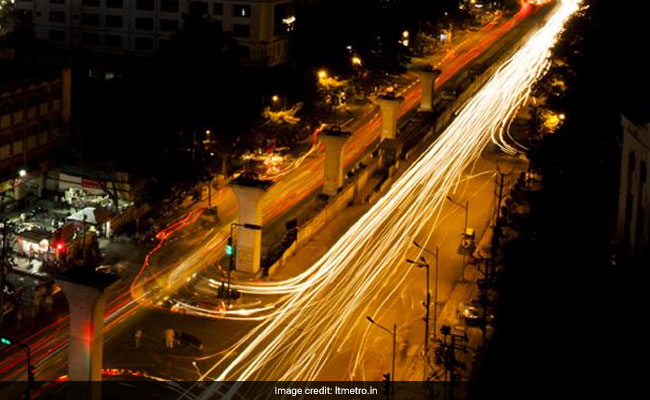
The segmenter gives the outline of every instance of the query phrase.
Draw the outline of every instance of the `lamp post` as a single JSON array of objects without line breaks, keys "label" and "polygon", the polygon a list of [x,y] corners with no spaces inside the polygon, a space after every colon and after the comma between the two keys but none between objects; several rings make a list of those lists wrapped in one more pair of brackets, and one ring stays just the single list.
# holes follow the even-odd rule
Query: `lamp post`
[{"label": "lamp post", "polygon": [[437,311],[438,303],[438,293],[439,271],[439,249],[437,246],[435,252],[433,252],[420,245],[417,241],[413,241],[413,243],[417,248],[422,250],[434,256],[435,258],[435,275],[434,277],[435,281],[434,294],[434,298],[433,329],[433,340],[435,341],[437,338],[437,321],[438,309]]},{"label": "lamp post", "polygon": [[449,196],[447,196],[447,199],[451,202],[465,210],[465,215],[464,228],[466,229],[468,226],[468,221],[469,205],[469,201],[466,201],[465,205],[456,201]]},{"label": "lamp post", "polygon": [[371,323],[386,332],[392,335],[393,339],[392,358],[392,373],[391,371],[392,379],[392,385],[391,390],[392,398],[394,398],[394,383],[396,379],[395,373],[396,355],[396,348],[397,326],[396,324],[393,325],[393,329],[392,331],[374,321],[374,319],[369,316],[366,316],[366,319]]},{"label": "lamp post", "polygon": [[192,364],[196,371],[199,377],[199,381],[201,381],[202,380],[202,376],[201,371],[200,371],[196,362],[197,361],[192,361]]},{"label": "lamp post", "polygon": [[[229,260],[228,276],[227,295],[228,304],[229,304],[232,296],[231,285],[231,275],[232,271],[235,267],[235,263],[233,261],[234,255],[234,251],[230,248]],[[258,225],[245,223],[243,224],[235,223],[231,223],[230,228],[230,237],[229,235],[228,245],[232,244],[233,233],[233,229],[235,226],[253,230],[261,230],[262,226]]]},{"label": "lamp post", "polygon": [[424,380],[426,381],[428,376],[429,360],[429,331],[430,309],[431,296],[430,291],[430,265],[426,261],[425,257],[419,257],[423,262],[420,262],[409,259],[406,260],[407,263],[415,265],[419,268],[426,268],[426,299],[425,308],[426,306],[425,323],[424,339],[425,353]]},{"label": "lamp post", "polygon": [[[467,230],[468,226],[469,203],[468,199],[464,205],[456,201],[449,196],[447,196],[447,199],[454,204],[464,209],[465,211],[465,219],[464,223],[463,236]],[[461,280],[464,280],[465,267],[466,261],[466,253],[465,248],[462,254],[462,269]]]}]

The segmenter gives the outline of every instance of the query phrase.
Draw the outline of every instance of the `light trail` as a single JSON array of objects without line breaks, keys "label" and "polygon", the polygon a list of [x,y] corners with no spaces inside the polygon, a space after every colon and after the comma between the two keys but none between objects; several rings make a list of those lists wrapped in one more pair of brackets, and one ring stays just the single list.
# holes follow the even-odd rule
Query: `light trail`
[{"label": "light trail", "polygon": [[[578,8],[581,0],[562,0],[556,5],[543,25],[535,31],[518,51],[500,66],[489,81],[464,107],[449,127],[391,188],[311,269],[313,273],[296,284],[302,289],[292,294],[285,303],[279,306],[274,318],[268,319],[253,329],[225,353],[225,357],[216,363],[204,374],[203,379],[218,368],[222,368],[216,380],[312,381],[317,379],[330,358],[347,342],[366,338],[352,335],[353,329],[367,315],[376,315],[409,271],[396,268],[409,247],[412,239],[422,232],[431,221],[439,218],[446,194],[455,186],[459,176],[481,153],[493,137],[493,133],[506,123],[508,117],[520,104],[530,86],[544,72],[550,50],[565,23]],[[206,400],[219,390],[220,383],[216,382],[200,397]],[[355,376],[355,365],[350,375]],[[353,346],[360,353],[360,348]]]},{"label": "light trail", "polygon": [[[322,146],[316,145],[311,148],[309,156],[299,159],[300,169],[292,166],[281,172],[283,179],[278,179],[265,196],[265,204],[263,212],[263,225],[285,212],[321,186],[323,177],[324,152]],[[173,267],[174,272],[164,281],[160,279],[157,286],[170,296],[183,280],[181,276],[200,270],[214,259],[209,254],[219,254],[227,239],[227,228],[215,231],[212,240],[205,242],[184,257],[178,257],[178,262],[162,268],[164,272],[169,271]],[[532,7],[526,3],[522,3],[518,13],[496,29],[485,29],[491,32],[469,47],[457,57],[438,64],[443,70],[443,74],[436,80],[436,88],[440,88],[445,82],[482,53],[505,34],[531,14]],[[362,117],[344,125],[344,129],[352,131],[353,135],[346,144],[344,162],[346,167],[358,162],[359,158],[380,135],[381,118],[376,108]],[[296,277],[273,284],[269,287],[263,283],[249,283],[233,284],[232,287],[246,294],[271,295],[281,295],[302,290],[302,285],[314,272],[313,268]],[[400,107],[400,118],[418,104],[421,94],[421,85],[415,76],[409,85],[400,89],[398,94],[405,98]],[[148,257],[142,268],[141,272],[132,284],[132,293],[151,287],[150,283],[162,274],[155,272],[151,275],[151,263]],[[219,204],[219,210],[229,211],[233,216],[237,205],[232,191],[227,187],[218,192],[224,204]],[[245,319],[240,312],[230,308],[222,315],[218,316],[208,310],[203,310],[200,316],[232,319]],[[249,315],[250,320],[259,320],[262,315],[270,316],[265,309],[258,308],[256,313]],[[143,295],[138,300],[153,306]],[[221,215],[222,221],[231,221],[229,216]],[[149,256],[153,255],[163,246],[157,246]],[[177,309],[189,310],[184,306]],[[141,274],[146,270],[146,277]]]}]

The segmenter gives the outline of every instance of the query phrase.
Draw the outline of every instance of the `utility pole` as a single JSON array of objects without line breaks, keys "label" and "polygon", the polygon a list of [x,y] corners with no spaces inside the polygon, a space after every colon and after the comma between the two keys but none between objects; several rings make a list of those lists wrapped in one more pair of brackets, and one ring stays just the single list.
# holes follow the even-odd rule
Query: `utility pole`
[{"label": "utility pole", "polygon": [[453,400],[453,388],[459,377],[456,371],[458,367],[464,371],[466,368],[466,364],[457,360],[456,355],[456,351],[461,351],[466,354],[469,349],[466,345],[457,343],[457,341],[463,343],[467,342],[467,337],[462,335],[452,334],[450,326],[444,325],[441,328],[441,332],[443,337],[437,350],[436,355],[441,358],[444,366],[445,382],[448,382],[449,391],[448,392],[448,397],[444,396],[449,400]]},{"label": "utility pole", "polygon": [[439,270],[439,248],[440,247],[436,246],[435,255],[435,277],[434,300],[434,305],[433,328],[433,340],[436,341],[437,337],[437,329],[438,307],[438,290],[439,274],[438,276]]},{"label": "utility pole", "polygon": [[497,164],[497,173],[498,175],[495,179],[495,194],[497,198],[497,205],[495,215],[495,225],[500,216],[502,204],[505,192],[505,188],[511,184],[509,178],[506,182],[506,178],[508,178],[512,175],[512,171],[508,173],[503,173]]}]

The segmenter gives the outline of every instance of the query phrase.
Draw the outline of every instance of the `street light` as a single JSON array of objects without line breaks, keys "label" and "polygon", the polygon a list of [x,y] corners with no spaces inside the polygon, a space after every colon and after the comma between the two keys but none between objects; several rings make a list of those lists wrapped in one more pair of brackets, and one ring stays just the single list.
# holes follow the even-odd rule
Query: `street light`
[{"label": "street light", "polygon": [[324,79],[328,77],[328,74],[326,70],[322,69],[318,71],[318,75],[319,79]]},{"label": "street light", "polygon": [[353,66],[361,66],[362,62],[361,58],[357,56],[353,56],[351,60]]},{"label": "street light", "polygon": [[470,201],[466,201],[465,205],[462,204],[456,201],[449,196],[445,196],[449,201],[462,208],[465,210],[465,219],[464,228],[466,229],[468,225],[469,202]]},{"label": "street light", "polygon": [[272,98],[272,102],[277,103],[279,100],[279,96],[277,95],[273,95]]},{"label": "street light", "polygon": [[23,178],[24,177],[27,175],[27,171],[24,169],[20,169],[18,175],[19,173],[19,177]]},{"label": "street light", "polygon": [[430,293],[430,265],[426,261],[425,257],[420,257],[423,262],[420,262],[409,259],[406,260],[407,263],[415,265],[419,268],[426,268],[426,301],[425,305],[426,309],[425,320],[424,342],[425,348],[425,355],[424,378],[425,382],[428,376],[429,360],[429,329],[430,307],[431,296]]},{"label": "street light", "polygon": [[[469,201],[467,200],[464,206],[463,204],[462,204],[456,201],[449,196],[446,196],[449,201],[462,208],[465,210],[465,221],[464,223],[463,236],[467,230],[468,226]],[[466,263],[466,249],[464,249],[462,253],[462,271],[461,280],[464,280],[464,274]]]},{"label": "street light", "polygon": [[199,376],[199,381],[203,380],[202,379],[202,375],[197,365],[196,361],[192,361],[192,365],[193,365],[196,371]]},{"label": "street light", "polygon": [[366,319],[372,324],[376,326],[386,332],[392,335],[393,339],[392,360],[392,388],[391,393],[394,398],[394,383],[396,379],[395,372],[396,348],[397,326],[396,324],[393,325],[393,329],[392,331],[385,327],[377,323],[374,319],[369,316],[366,316]]}]

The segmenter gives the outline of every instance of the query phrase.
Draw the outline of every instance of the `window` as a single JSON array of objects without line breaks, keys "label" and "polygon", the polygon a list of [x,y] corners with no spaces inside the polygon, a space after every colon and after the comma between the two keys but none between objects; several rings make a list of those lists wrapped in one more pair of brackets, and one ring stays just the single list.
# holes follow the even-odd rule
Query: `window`
[{"label": "window", "polygon": [[99,25],[99,15],[97,14],[83,14],[82,17],[82,23],[85,25],[91,26],[95,26]]},{"label": "window", "polygon": [[213,15],[223,15],[223,3],[215,3],[214,2],[212,11]]},{"label": "window", "polygon": [[198,14],[203,15],[208,14],[208,3],[201,1],[194,1],[190,4],[190,8],[191,12],[195,12]]},{"label": "window", "polygon": [[179,4],[178,0],[162,0],[161,3],[160,10],[164,12],[178,12],[179,10]]},{"label": "window", "polygon": [[136,9],[141,10],[153,10],[154,8],[154,0],[137,0],[136,3]]},{"label": "window", "polygon": [[166,32],[173,32],[177,30],[178,28],[178,23],[176,20],[166,19],[161,19],[160,22],[160,30]]},{"label": "window", "polygon": [[82,3],[84,6],[88,6],[99,7],[99,0],[83,0]]},{"label": "window", "polygon": [[66,2],[66,0],[49,0],[49,3],[52,4],[59,4],[57,5],[65,4]]},{"label": "window", "polygon": [[108,27],[122,27],[123,21],[122,23],[122,18],[121,16],[113,15],[106,15],[105,18],[105,26]]},{"label": "window", "polygon": [[159,42],[159,50],[162,52],[168,51],[170,47],[170,40],[166,39],[160,39]]},{"label": "window", "polygon": [[122,8],[123,6],[123,0],[106,0],[106,7],[109,8]]},{"label": "window", "polygon": [[10,114],[13,108],[12,104],[10,101],[6,101],[2,103],[0,103],[0,115],[5,115]]},{"label": "window", "polygon": [[60,11],[50,11],[49,16],[49,20],[50,22],[61,23],[65,23],[65,13]]},{"label": "window", "polygon": [[36,107],[38,104],[39,103],[37,94],[33,92],[29,94],[28,97],[27,103],[28,107]]},{"label": "window", "polygon": [[82,44],[85,45],[98,45],[99,43],[99,35],[95,33],[88,32],[84,32],[82,35]]},{"label": "window", "polygon": [[249,18],[251,13],[251,6],[249,5],[242,5],[236,4],[234,5],[233,6],[233,13],[232,15],[236,17],[240,17]]},{"label": "window", "polygon": [[135,23],[135,25],[136,29],[145,30],[153,30],[153,24],[154,26],[153,19],[151,18],[136,18]]},{"label": "window", "polygon": [[250,25],[234,24],[233,27],[233,35],[236,37],[249,38],[250,36]]},{"label": "window", "polygon": [[237,56],[242,59],[249,59],[250,57],[250,48],[247,46],[243,46],[239,45],[241,46],[237,46],[236,51],[237,49]]},{"label": "window", "polygon": [[152,50],[153,48],[153,40],[152,38],[144,37],[136,37],[135,40],[135,44],[136,50]]},{"label": "window", "polygon": [[106,33],[104,42],[106,47],[119,48],[123,47],[122,46],[122,37],[119,35],[107,34]]},{"label": "window", "polygon": [[61,42],[65,41],[65,32],[61,30],[50,30],[49,33],[49,39],[50,41]]}]

